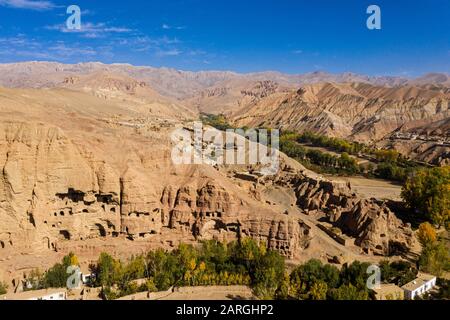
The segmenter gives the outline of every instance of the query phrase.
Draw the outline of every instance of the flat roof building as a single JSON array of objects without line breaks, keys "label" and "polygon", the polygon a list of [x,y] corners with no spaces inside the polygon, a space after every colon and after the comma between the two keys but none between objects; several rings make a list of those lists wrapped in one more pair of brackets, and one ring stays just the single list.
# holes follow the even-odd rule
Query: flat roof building
[{"label": "flat roof building", "polygon": [[413,300],[418,296],[420,296],[433,289],[436,285],[437,278],[435,276],[423,273],[419,273],[416,279],[408,283],[401,288],[404,290],[405,295],[405,299]]}]

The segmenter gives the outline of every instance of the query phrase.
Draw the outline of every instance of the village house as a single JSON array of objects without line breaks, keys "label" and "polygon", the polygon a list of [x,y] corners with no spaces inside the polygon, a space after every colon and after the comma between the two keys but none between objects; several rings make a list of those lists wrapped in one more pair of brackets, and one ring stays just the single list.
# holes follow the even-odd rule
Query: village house
[{"label": "village house", "polygon": [[23,291],[25,292],[7,294],[0,296],[0,300],[16,300],[20,301],[31,300],[45,300],[52,301],[52,300],[56,301],[67,300],[67,293],[66,289],[59,288],[61,289],[34,290],[32,291]]},{"label": "village house", "polygon": [[437,278],[435,276],[423,273],[419,273],[416,279],[408,283],[401,288],[404,290],[405,295],[405,299],[414,300],[418,296],[420,296],[431,290],[436,286],[436,282]]}]

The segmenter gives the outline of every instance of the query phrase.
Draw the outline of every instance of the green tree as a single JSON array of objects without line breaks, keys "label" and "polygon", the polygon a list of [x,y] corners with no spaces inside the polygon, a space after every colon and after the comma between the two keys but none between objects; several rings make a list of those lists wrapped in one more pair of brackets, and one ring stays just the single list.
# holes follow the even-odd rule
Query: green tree
[{"label": "green tree", "polygon": [[45,288],[59,288],[66,287],[67,283],[67,279],[72,275],[66,272],[70,266],[78,266],[78,259],[74,253],[70,253],[62,259],[62,263],[58,263],[44,273],[43,286]]},{"label": "green tree", "polygon": [[108,287],[114,285],[120,277],[121,270],[121,266],[120,262],[114,259],[113,257],[106,253],[101,253],[99,259],[97,263],[96,274],[97,285],[104,287]]},{"label": "green tree", "polygon": [[275,294],[282,284],[284,279],[285,267],[285,262],[283,257],[274,251],[268,251],[265,255],[259,258],[256,264],[254,276],[255,291],[260,298],[266,299],[270,299],[274,298]]},{"label": "green tree", "polygon": [[416,268],[411,263],[404,261],[396,261],[392,262],[386,261],[382,261],[379,266],[381,270],[381,280],[388,283],[394,283],[398,286],[402,286],[410,282],[416,278],[418,272]]},{"label": "green tree", "polygon": [[326,300],[328,289],[328,284],[323,281],[317,281],[319,282],[315,282],[311,287],[310,292],[310,296],[312,300]]},{"label": "green tree", "polygon": [[441,276],[445,271],[450,271],[450,260],[449,251],[446,244],[441,241],[436,242],[427,244],[423,249],[421,255],[419,259],[419,263],[420,269],[426,272],[437,276]]},{"label": "green tree", "polygon": [[294,269],[290,276],[292,294],[299,299],[308,299],[313,286],[314,285],[320,282],[326,283],[328,288],[335,288],[339,283],[339,270],[334,266],[327,264],[324,266],[320,260],[313,259],[304,264]]},{"label": "green tree", "polygon": [[186,270],[177,257],[177,253],[169,253],[161,249],[157,249],[159,250],[149,252],[146,258],[148,271],[147,273],[149,277],[153,278],[154,283],[157,288],[162,291],[169,289],[172,286],[182,281]]},{"label": "green tree", "polygon": [[367,291],[359,289],[351,284],[345,284],[336,289],[332,289],[330,292],[330,296],[332,300],[368,300],[369,296]]},{"label": "green tree", "polygon": [[450,218],[450,166],[445,167],[417,170],[412,176],[407,179],[402,191],[402,197],[405,201],[408,207],[415,211],[415,215],[424,214],[423,218],[440,226],[446,226]]},{"label": "green tree", "polygon": [[7,291],[8,287],[6,283],[0,281],[0,295],[3,295],[7,293]]},{"label": "green tree", "polygon": [[370,265],[369,263],[362,263],[358,261],[354,261],[351,265],[344,265],[341,270],[340,275],[340,282],[345,285],[351,285],[355,286],[358,290],[366,290],[367,280],[370,275],[366,273]]}]

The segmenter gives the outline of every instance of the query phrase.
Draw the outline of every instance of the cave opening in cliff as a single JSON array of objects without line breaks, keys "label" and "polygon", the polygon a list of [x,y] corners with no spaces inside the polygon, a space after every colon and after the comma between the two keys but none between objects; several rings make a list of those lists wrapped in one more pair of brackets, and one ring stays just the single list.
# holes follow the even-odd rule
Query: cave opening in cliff
[{"label": "cave opening in cliff", "polygon": [[70,232],[66,230],[61,230],[59,233],[65,241],[66,240],[70,240],[71,238]]},{"label": "cave opening in cliff", "polygon": [[96,228],[96,230],[101,237],[106,237],[107,235],[107,233],[103,225],[99,224],[95,224]]},{"label": "cave opening in cliff", "polygon": [[408,254],[409,250],[406,244],[396,241],[392,240],[388,242],[388,255],[391,256],[405,256]]},{"label": "cave opening in cliff", "polygon": [[81,202],[84,200],[85,194],[84,192],[75,190],[76,189],[70,188],[68,189],[68,193],[65,194],[61,193],[56,194],[56,196],[63,200],[68,199],[72,201],[73,202]]},{"label": "cave opening in cliff", "polygon": [[98,202],[106,204],[110,204],[113,200],[113,196],[112,195],[108,195],[96,194],[95,196]]}]

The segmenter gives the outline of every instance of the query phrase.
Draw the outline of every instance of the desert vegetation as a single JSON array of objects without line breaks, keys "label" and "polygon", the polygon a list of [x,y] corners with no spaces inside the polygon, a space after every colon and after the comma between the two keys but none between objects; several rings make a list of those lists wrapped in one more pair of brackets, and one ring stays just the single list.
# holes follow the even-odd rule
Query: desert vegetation
[{"label": "desert vegetation", "polygon": [[[100,255],[96,264],[91,265],[91,270],[96,276],[91,286],[102,287],[101,294],[103,299],[110,300],[140,292],[149,292],[166,291],[172,287],[220,285],[224,286],[237,285],[245,285],[252,288],[256,296],[262,299],[336,300],[368,300],[374,298],[373,293],[367,286],[369,264],[356,261],[350,264],[344,264],[341,269],[314,259],[292,269],[286,267],[284,258],[276,252],[270,250],[251,239],[226,244],[214,241],[206,241],[198,246],[194,246],[182,244],[174,251],[157,250],[151,251],[144,255],[135,256],[126,261],[119,260],[106,253]],[[69,276],[64,269],[73,264],[78,265],[78,258],[72,253],[42,275],[35,271],[28,278],[34,289],[57,287],[64,287]],[[418,270],[415,265],[405,261],[390,262],[384,260],[379,264],[383,283],[392,283],[401,286],[416,278]],[[419,262],[420,270],[435,273],[440,270],[448,270],[448,255],[437,254],[430,256],[426,248]],[[433,231],[424,225],[421,229],[421,239],[427,243],[433,239]],[[441,279],[443,286],[441,290],[443,295],[448,294],[445,280]],[[441,263],[439,270],[435,269],[438,263]],[[441,264],[446,261],[446,265]]]},{"label": "desert vegetation", "polygon": [[402,196],[406,204],[411,210],[413,215],[418,216],[439,226],[444,226],[448,227],[450,216],[450,166],[442,167],[428,169],[422,169],[409,176],[405,184],[402,192]]},{"label": "desert vegetation", "polygon": [[0,282],[0,295],[8,293],[7,292],[8,287],[4,282]]},{"label": "desert vegetation", "polygon": [[[356,142],[352,142],[339,138],[328,137],[323,135],[307,132],[300,134],[287,131],[282,133],[280,140],[281,150],[289,156],[297,160],[307,167],[314,171],[327,174],[350,175],[360,174],[370,178],[373,177],[385,179],[398,182],[404,182],[411,173],[421,167],[413,162],[408,160],[395,150],[381,150]],[[305,144],[317,147],[321,147],[336,152],[341,155],[336,155],[318,150],[308,148]],[[359,164],[355,157],[363,157],[372,161],[367,164]]]}]

